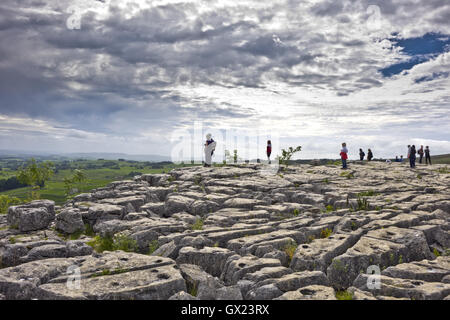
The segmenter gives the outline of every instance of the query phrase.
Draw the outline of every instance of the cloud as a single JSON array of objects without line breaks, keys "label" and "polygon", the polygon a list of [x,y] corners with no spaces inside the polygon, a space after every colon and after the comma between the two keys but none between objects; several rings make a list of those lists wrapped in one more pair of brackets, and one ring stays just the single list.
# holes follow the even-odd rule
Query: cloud
[{"label": "cloud", "polygon": [[[449,117],[442,111],[449,107],[448,21],[449,1],[432,0],[411,5],[411,0],[312,1],[280,0],[267,2],[255,1],[147,1],[143,0],[61,1],[4,0],[0,6],[0,114],[5,119],[44,121],[49,129],[22,128],[16,122],[3,129],[3,136],[20,145],[31,146],[19,139],[37,134],[50,147],[53,136],[72,142],[66,146],[59,141],[55,148],[95,148],[95,141],[102,141],[101,147],[132,151],[145,148],[142,144],[149,143],[162,154],[170,154],[170,145],[166,137],[173,129],[189,127],[197,119],[214,128],[237,127],[253,130],[278,130],[285,139],[304,138],[322,141],[324,136],[355,136],[365,141],[365,135],[374,139],[386,131],[395,130],[399,139],[413,139],[416,117],[427,119],[418,137],[438,141],[450,140],[444,131]],[[78,19],[80,29],[69,28]],[[431,49],[423,52],[424,40]],[[0,148],[7,144],[3,138]]]}]

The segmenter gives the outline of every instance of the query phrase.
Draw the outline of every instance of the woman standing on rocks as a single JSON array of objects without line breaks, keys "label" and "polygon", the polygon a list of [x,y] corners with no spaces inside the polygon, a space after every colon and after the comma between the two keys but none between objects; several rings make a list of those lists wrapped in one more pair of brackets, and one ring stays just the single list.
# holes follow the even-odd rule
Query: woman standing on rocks
[{"label": "woman standing on rocks", "polygon": [[342,148],[340,154],[342,162],[343,167],[341,168],[346,169],[347,169],[347,163],[348,155],[347,157],[348,149],[346,147],[346,142],[342,143]]},{"label": "woman standing on rocks", "polygon": [[268,140],[267,143],[267,148],[266,152],[268,159],[268,163],[271,164],[270,156],[272,151],[272,149],[271,140]]}]

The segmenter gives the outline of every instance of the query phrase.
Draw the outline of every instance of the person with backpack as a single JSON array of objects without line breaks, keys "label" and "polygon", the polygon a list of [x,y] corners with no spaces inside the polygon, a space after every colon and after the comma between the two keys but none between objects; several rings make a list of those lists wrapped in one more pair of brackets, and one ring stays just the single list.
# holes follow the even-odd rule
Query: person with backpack
[{"label": "person with backpack", "polygon": [[426,146],[425,151],[426,164],[428,165],[428,160],[431,166],[431,159],[429,146]]},{"label": "person with backpack", "polygon": [[361,148],[359,149],[360,161],[363,161],[365,156],[365,154]]},{"label": "person with backpack", "polygon": [[421,147],[418,151],[417,153],[419,154],[419,162],[421,165],[423,157],[424,156],[424,152],[423,145],[421,145]]},{"label": "person with backpack", "polygon": [[373,153],[372,153],[371,149],[368,149],[368,153],[367,157],[368,161],[371,161],[373,157]]},{"label": "person with backpack", "polygon": [[343,169],[347,169],[347,164],[348,154],[347,156],[348,150],[346,146],[346,142],[342,143],[342,148],[340,154],[342,162]]},{"label": "person with backpack", "polygon": [[409,160],[410,158],[410,166],[411,168],[415,168],[416,154],[416,152],[415,145],[412,145],[410,151]]},{"label": "person with backpack", "polygon": [[270,156],[271,156],[272,149],[271,140],[268,140],[267,143],[267,147],[266,152],[268,160],[268,163],[271,164]]}]

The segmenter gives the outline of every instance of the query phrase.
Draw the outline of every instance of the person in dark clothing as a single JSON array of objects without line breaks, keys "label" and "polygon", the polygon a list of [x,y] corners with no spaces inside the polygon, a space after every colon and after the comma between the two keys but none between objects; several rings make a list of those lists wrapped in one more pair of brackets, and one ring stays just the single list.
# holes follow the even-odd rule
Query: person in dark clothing
[{"label": "person in dark clothing", "polygon": [[372,153],[371,149],[368,149],[368,153],[367,157],[368,161],[371,161],[373,157],[373,153]]},{"label": "person in dark clothing", "polygon": [[270,156],[271,156],[272,149],[271,140],[268,140],[267,143],[267,149],[266,151],[268,159],[268,163],[271,164]]},{"label": "person in dark clothing", "polygon": [[425,151],[426,164],[428,165],[428,160],[431,166],[431,160],[429,146],[426,146]]},{"label": "person in dark clothing", "polygon": [[424,156],[424,152],[423,145],[421,145],[421,147],[418,151],[417,153],[419,154],[419,162],[421,165],[423,157]]},{"label": "person in dark clothing", "polygon": [[363,160],[365,156],[365,154],[362,149],[359,149],[360,161],[364,161]]},{"label": "person in dark clothing", "polygon": [[416,154],[416,152],[415,145],[413,145],[412,144],[409,158],[410,162],[410,166],[411,168],[415,168]]}]

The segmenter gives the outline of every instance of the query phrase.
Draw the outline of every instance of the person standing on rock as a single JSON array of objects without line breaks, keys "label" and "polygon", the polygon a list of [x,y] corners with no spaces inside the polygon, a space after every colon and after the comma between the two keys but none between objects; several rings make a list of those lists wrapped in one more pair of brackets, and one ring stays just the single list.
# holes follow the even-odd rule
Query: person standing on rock
[{"label": "person standing on rock", "polygon": [[272,149],[271,140],[268,140],[267,143],[267,148],[266,152],[268,160],[268,163],[271,164],[270,156],[271,156]]},{"label": "person standing on rock", "polygon": [[421,147],[418,151],[417,153],[419,154],[419,162],[421,165],[423,157],[424,156],[424,152],[423,145],[421,145]]},{"label": "person standing on rock", "polygon": [[428,165],[428,160],[430,165],[431,165],[431,159],[429,146],[426,146],[425,151],[426,164]]},{"label": "person standing on rock", "polygon": [[361,148],[359,149],[360,161],[363,161],[365,156],[365,154]]},{"label": "person standing on rock", "polygon": [[410,166],[411,168],[415,168],[416,154],[416,152],[415,145],[412,145],[410,151],[409,160],[410,158]]},{"label": "person standing on rock", "polygon": [[342,143],[342,148],[340,154],[342,162],[343,167],[341,168],[346,169],[347,169],[347,164],[348,154],[347,156],[348,150],[346,146],[346,142]]},{"label": "person standing on rock", "polygon": [[207,138],[206,142],[204,146],[205,158],[205,167],[210,167],[211,165],[212,160],[212,156],[214,152],[216,146],[216,142],[212,139],[212,135],[211,134],[207,134],[206,137]]},{"label": "person standing on rock", "polygon": [[372,153],[371,149],[368,149],[368,153],[367,158],[368,161],[371,161],[373,157],[373,153]]},{"label": "person standing on rock", "polygon": [[411,158],[410,157],[411,149],[411,145],[408,145],[407,159]]}]

